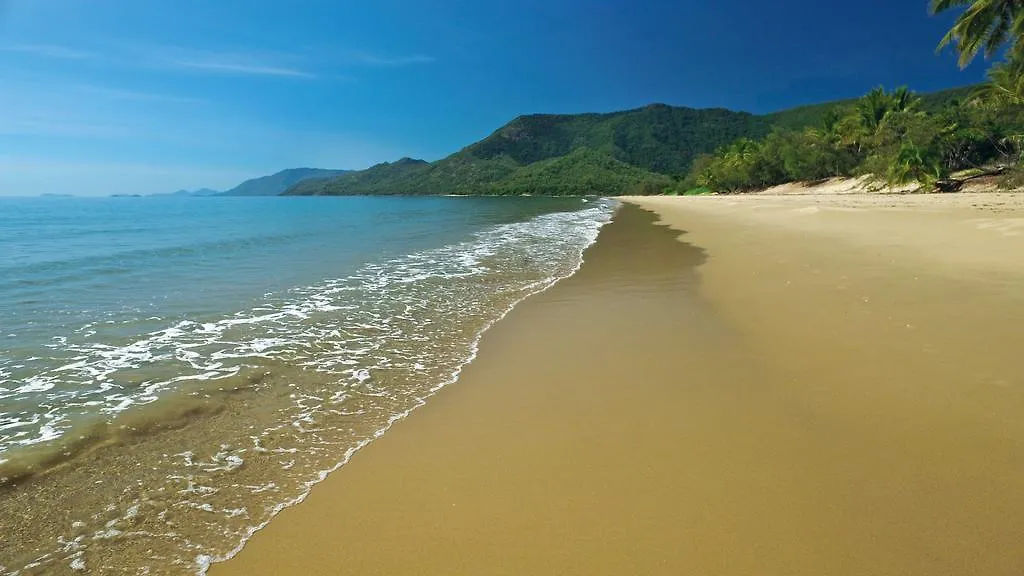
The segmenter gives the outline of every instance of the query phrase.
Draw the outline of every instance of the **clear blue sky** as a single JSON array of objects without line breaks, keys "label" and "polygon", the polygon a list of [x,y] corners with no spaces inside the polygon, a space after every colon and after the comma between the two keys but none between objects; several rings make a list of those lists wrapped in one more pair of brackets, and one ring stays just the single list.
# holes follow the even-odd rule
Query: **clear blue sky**
[{"label": "clear blue sky", "polygon": [[332,0],[0,0],[0,194],[74,193],[79,194],[150,193],[197,187],[229,188],[243,179],[297,166],[356,169],[405,156],[438,159],[482,137],[520,113],[610,111],[658,102],[695,107],[719,107],[764,112],[815,101],[856,96],[879,84],[927,91],[972,83],[983,79],[985,62],[960,72],[951,53],[936,55],[934,49],[953,17],[929,17],[926,0],[866,0],[840,3],[829,0],[676,0],[358,1]]}]

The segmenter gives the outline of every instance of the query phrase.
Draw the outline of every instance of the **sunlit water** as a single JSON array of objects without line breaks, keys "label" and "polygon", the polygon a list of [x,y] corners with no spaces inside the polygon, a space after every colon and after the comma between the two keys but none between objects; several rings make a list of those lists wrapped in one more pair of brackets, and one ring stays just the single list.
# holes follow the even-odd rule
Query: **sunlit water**
[{"label": "sunlit water", "polygon": [[572,273],[614,207],[601,200],[522,198],[122,198],[118,199],[0,199],[0,535],[0,573],[185,573],[202,571],[211,561],[228,556],[280,509],[301,499],[313,484],[455,377],[474,354],[479,334],[523,298]]}]

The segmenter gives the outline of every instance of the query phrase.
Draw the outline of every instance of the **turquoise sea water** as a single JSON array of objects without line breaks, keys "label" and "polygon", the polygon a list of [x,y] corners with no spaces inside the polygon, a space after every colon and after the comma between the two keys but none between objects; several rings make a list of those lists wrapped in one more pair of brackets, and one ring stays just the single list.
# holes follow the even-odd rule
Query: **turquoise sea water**
[{"label": "turquoise sea water", "polygon": [[202,571],[210,561],[229,555],[281,508],[302,498],[310,486],[446,383],[472,358],[480,333],[523,298],[572,273],[614,206],[603,200],[526,198],[218,198],[0,199],[0,534],[0,573],[45,573],[86,570],[108,573],[185,573]]}]

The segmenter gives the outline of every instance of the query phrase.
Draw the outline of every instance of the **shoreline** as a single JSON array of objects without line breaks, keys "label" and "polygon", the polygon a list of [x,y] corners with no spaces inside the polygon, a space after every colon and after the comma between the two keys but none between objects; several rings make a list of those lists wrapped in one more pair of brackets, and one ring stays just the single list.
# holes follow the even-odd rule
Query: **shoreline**
[{"label": "shoreline", "polygon": [[[0,569],[48,571],[137,569],[169,574],[201,571],[214,559],[228,554],[279,510],[300,502],[311,487],[445,384],[475,355],[479,335],[519,301],[577,270],[584,250],[611,216],[612,204],[604,203],[591,209],[560,211],[525,203],[509,213],[509,222],[497,222],[463,241],[367,265],[338,280],[311,286],[289,302],[317,310],[282,341],[295,351],[307,345],[323,355],[262,356],[232,377],[190,386],[137,410],[129,410],[109,424],[69,433],[84,449],[53,448],[54,462],[44,470],[34,458],[42,448],[8,462],[0,461],[0,485],[16,466],[27,472],[0,486],[5,515],[0,522],[7,544],[0,547]],[[127,467],[131,473],[110,476],[108,471]],[[76,504],[69,510],[58,503],[70,500]],[[366,346],[340,346],[354,341]],[[291,335],[297,329],[307,340]],[[343,332],[327,330],[341,325]]]},{"label": "shoreline", "polygon": [[[486,333],[507,316],[519,305],[533,296],[543,293],[567,278],[577,273],[584,263],[581,254],[577,264],[567,275],[551,278],[541,287],[510,303],[494,320],[489,322],[477,331],[472,341],[469,351],[449,377],[428,391],[427,395],[420,399],[419,403],[403,413],[392,416],[384,427],[375,431],[372,435],[346,451],[343,457],[333,466],[318,473],[318,479],[306,482],[306,490],[294,499],[277,505],[266,521],[260,525],[252,527],[238,546],[224,555],[216,558],[206,557],[199,560],[200,574],[206,575],[212,566],[230,561],[244,549],[252,537],[268,526],[281,512],[302,504],[316,486],[328,479],[330,475],[346,466],[356,454],[384,436],[395,425],[406,419],[423,407],[438,393],[451,386],[458,383],[460,375],[478,356],[480,343]],[[453,194],[448,196],[453,197],[466,196]],[[610,220],[600,226],[606,226]]]},{"label": "shoreline", "polygon": [[[659,216],[626,205],[586,253],[579,272],[519,305],[482,337],[479,354],[459,379],[313,489],[307,501],[284,511],[231,560],[211,566],[211,574],[269,574],[286,572],[423,573],[755,573],[832,574],[968,572],[1011,575],[1024,568],[1024,556],[1012,545],[1024,531],[1024,492],[1012,480],[1023,475],[1024,429],[1015,416],[1024,403],[1014,343],[1022,340],[1021,272],[1014,260],[1024,219],[1019,195],[1006,206],[940,206],[922,214],[913,206],[873,205],[874,200],[758,197],[626,198]],[[987,258],[966,258],[981,245]]]}]

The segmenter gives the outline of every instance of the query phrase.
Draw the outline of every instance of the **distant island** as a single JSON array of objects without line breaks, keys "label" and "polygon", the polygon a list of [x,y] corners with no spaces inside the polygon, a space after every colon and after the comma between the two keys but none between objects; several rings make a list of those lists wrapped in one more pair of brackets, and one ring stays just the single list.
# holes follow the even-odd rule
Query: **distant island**
[{"label": "distant island", "polygon": [[1000,110],[978,103],[985,86],[968,86],[918,96],[905,89],[889,92],[879,89],[862,98],[813,105],[762,115],[719,109],[696,109],[655,104],[638,109],[602,114],[520,116],[484,139],[434,163],[408,158],[326,178],[310,178],[290,186],[283,195],[419,195],[442,194],[514,195],[603,195],[722,192],[744,191],[791,181],[871,174],[895,183],[918,181],[933,185],[956,171],[1009,160],[1017,148],[1007,145],[1006,135],[1024,133],[1024,117],[1016,107]]},{"label": "distant island", "polygon": [[202,197],[218,195],[221,192],[207,188],[202,188],[192,191],[186,190],[184,189],[169,193],[158,193],[147,195],[151,197]]}]

